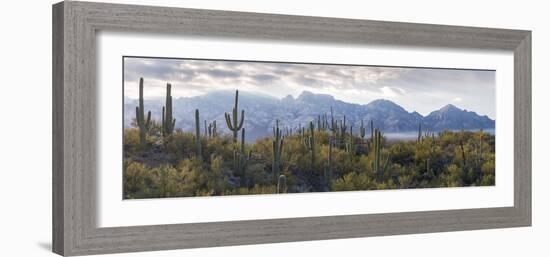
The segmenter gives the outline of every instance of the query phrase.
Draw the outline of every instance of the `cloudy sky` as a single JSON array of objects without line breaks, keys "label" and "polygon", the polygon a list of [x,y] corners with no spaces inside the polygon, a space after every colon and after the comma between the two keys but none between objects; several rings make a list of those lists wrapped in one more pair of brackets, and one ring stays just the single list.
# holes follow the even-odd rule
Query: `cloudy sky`
[{"label": "cloudy sky", "polygon": [[145,98],[164,97],[165,93],[166,83],[172,83],[172,97],[191,97],[218,90],[238,90],[264,94],[279,98],[289,95],[298,97],[302,91],[307,91],[332,95],[337,99],[352,103],[365,104],[377,99],[387,99],[399,104],[408,111],[416,111],[424,115],[445,105],[449,104],[495,118],[495,71],[384,67],[337,65],[227,61],[168,59],[124,57],[124,97],[137,98],[139,77],[144,77]]}]

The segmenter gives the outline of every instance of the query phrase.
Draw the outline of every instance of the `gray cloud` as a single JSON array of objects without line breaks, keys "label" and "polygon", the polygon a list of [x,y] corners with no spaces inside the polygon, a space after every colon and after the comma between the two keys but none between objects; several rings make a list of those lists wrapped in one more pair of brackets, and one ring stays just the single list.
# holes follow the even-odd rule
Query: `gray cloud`
[{"label": "gray cloud", "polygon": [[257,75],[253,75],[252,77],[255,81],[260,82],[272,82],[278,79],[278,76],[269,74],[259,74]]},{"label": "gray cloud", "polygon": [[231,70],[225,70],[217,69],[213,68],[215,69],[203,69],[198,71],[198,73],[203,74],[210,76],[214,78],[238,78],[244,75],[240,72]]},{"label": "gray cloud", "polygon": [[390,67],[283,63],[168,59],[139,58],[124,58],[124,73],[125,97],[137,98],[137,83],[140,77],[144,78],[148,87],[148,97],[163,97],[166,83],[172,83],[174,97],[202,95],[214,90],[238,89],[266,94],[280,98],[289,94],[298,97],[304,89],[317,93],[331,94],[338,99],[350,102],[364,104],[376,99],[389,99],[401,105],[409,111],[418,111],[424,115],[449,103],[495,118],[495,71]]}]

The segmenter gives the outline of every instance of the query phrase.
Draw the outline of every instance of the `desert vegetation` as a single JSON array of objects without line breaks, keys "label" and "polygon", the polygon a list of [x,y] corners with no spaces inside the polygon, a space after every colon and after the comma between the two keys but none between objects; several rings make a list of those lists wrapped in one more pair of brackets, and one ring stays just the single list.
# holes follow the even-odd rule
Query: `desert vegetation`
[{"label": "desert vegetation", "polygon": [[[246,141],[246,110],[239,108],[239,94],[235,92],[234,107],[225,113],[225,124],[218,124],[214,121],[201,120],[199,108],[195,110],[195,131],[183,131],[175,127],[176,121],[173,117],[171,85],[167,84],[165,104],[162,110],[162,119],[158,121],[151,118],[151,112],[145,110],[143,102],[143,79],[139,81],[139,102],[131,128],[124,128],[124,199],[198,196],[260,194],[420,188],[478,186],[490,186],[495,184],[495,136],[483,131],[449,131],[431,132],[418,125],[418,137],[411,141],[389,141],[372,121],[361,122],[361,126],[355,127],[346,122],[346,116],[336,117],[332,113],[320,113],[316,119],[303,122],[304,126],[290,128],[276,121],[272,129],[272,135],[258,139],[251,144]],[[218,126],[226,126],[231,133],[218,133]]]}]

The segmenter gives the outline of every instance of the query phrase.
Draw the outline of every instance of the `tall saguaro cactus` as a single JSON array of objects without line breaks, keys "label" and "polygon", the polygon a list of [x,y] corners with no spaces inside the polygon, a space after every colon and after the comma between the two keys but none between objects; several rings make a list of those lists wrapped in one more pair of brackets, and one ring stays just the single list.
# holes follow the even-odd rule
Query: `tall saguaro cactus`
[{"label": "tall saguaro cactus", "polygon": [[417,142],[420,142],[422,139],[422,132],[421,123],[419,123],[418,128]]},{"label": "tall saguaro cactus", "polygon": [[233,133],[233,142],[236,143],[237,141],[238,133],[241,128],[242,128],[244,120],[244,115],[245,113],[244,108],[241,112],[241,118],[239,123],[238,114],[238,90],[236,90],[234,107],[232,111],[232,115],[231,115],[227,113],[224,114],[226,122],[228,127]]},{"label": "tall saguaro cactus", "polygon": [[313,167],[315,163],[315,146],[314,127],[313,122],[310,122],[310,126],[309,131],[310,131],[310,135],[307,139],[306,144],[306,146],[310,154],[311,166]]},{"label": "tall saguaro cactus", "polygon": [[371,137],[371,141],[374,140],[374,123],[372,119],[370,122]]},{"label": "tall saguaro cactus", "polygon": [[241,135],[240,152],[236,150],[234,150],[234,157],[233,155],[234,161],[234,170],[240,175],[243,180],[245,179],[246,169],[249,161],[251,157],[252,151],[250,150],[246,156],[245,151],[245,130],[243,127]]},{"label": "tall saguaro cactus", "polygon": [[272,140],[273,148],[273,157],[272,170],[275,177],[279,176],[281,165],[281,158],[284,139],[281,134],[281,130],[279,128],[278,124],[278,120],[276,120],[276,127],[273,128],[273,142]]},{"label": "tall saguaro cactus", "polygon": [[381,147],[380,132],[378,129],[375,129],[374,136],[375,134],[374,141],[374,148],[373,146],[374,154],[374,171],[377,175],[380,169],[380,151]]},{"label": "tall saguaro cactus", "polygon": [[208,121],[204,120],[204,132],[203,136],[206,138],[208,134],[208,129],[207,122]]},{"label": "tall saguaro cactus", "polygon": [[348,142],[346,144],[346,151],[353,155],[355,154],[355,148],[353,136],[353,125],[350,125],[350,136],[349,134]]},{"label": "tall saguaro cactus", "polygon": [[341,135],[345,135],[345,134],[347,130],[346,120],[346,116],[344,114],[343,118],[343,122],[341,119],[340,122],[340,131]]},{"label": "tall saguaro cactus", "polygon": [[381,159],[381,154],[382,138],[382,134],[379,129],[375,129],[374,132],[374,140],[373,144],[374,144],[373,148],[374,154],[374,173],[380,175],[386,171],[389,164],[390,155],[388,154],[385,162],[382,166]]},{"label": "tall saguaro cactus", "polygon": [[200,125],[200,120],[199,111],[197,108],[195,111],[195,138],[196,150],[196,154],[198,158],[202,159],[202,148],[201,144]]},{"label": "tall saguaro cactus", "polygon": [[161,120],[162,132],[163,136],[167,136],[172,134],[174,130],[175,126],[175,121],[177,121],[173,118],[172,107],[171,85],[169,82],[167,85],[167,87],[165,105],[162,109],[162,122]]},{"label": "tall saguaro cactus", "polygon": [[331,188],[332,170],[332,144],[330,141],[328,145],[327,164],[325,170],[324,178],[330,192]]},{"label": "tall saguaro cactus", "polygon": [[346,135],[347,129],[346,121],[346,117],[344,114],[343,118],[343,122],[341,119],[340,122],[340,137],[341,145],[343,145],[345,146]]},{"label": "tall saguaro cactus", "polygon": [[145,118],[144,109],[143,86],[143,78],[140,78],[139,85],[139,106],[136,106],[136,122],[139,129],[140,141],[141,146],[144,146],[146,141],[146,135],[148,132],[150,128],[151,122],[151,111],[148,111],[147,116],[147,118]]},{"label": "tall saguaro cactus", "polygon": [[327,115],[325,112],[323,115],[323,121],[322,130],[325,131],[326,131],[326,130],[328,126],[328,122]]},{"label": "tall saguaro cactus", "polygon": [[359,129],[360,135],[360,136],[362,140],[363,141],[366,134],[366,130],[364,126],[363,120],[361,120],[361,124]]},{"label": "tall saguaro cactus", "polygon": [[334,118],[334,115],[332,105],[330,108],[331,118],[330,129],[332,132],[333,136],[337,136],[336,135],[338,131],[338,127],[337,123]]}]

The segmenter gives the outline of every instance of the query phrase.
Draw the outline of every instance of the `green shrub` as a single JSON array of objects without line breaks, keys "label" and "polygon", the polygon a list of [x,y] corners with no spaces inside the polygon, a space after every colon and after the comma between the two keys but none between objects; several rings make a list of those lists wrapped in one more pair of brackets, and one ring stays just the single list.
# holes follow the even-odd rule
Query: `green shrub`
[{"label": "green shrub", "polygon": [[377,184],[375,181],[365,174],[347,173],[346,175],[333,181],[333,187],[334,191],[352,191],[367,190],[378,189],[378,185],[383,185],[381,184]]},{"label": "green shrub", "polygon": [[[331,179],[325,178],[325,172],[328,168],[328,151],[329,133],[322,131],[315,131],[314,163],[312,163],[311,154],[298,134],[285,136],[281,159],[281,173],[286,176],[288,192],[349,191],[404,188],[455,187],[476,185],[489,186],[495,184],[495,165],[494,136],[480,132],[458,132],[444,131],[433,137],[427,137],[420,141],[393,142],[382,139],[381,161],[385,168],[382,172],[374,173],[374,155],[366,140],[362,141],[357,137],[353,138],[358,151],[350,151],[341,146],[332,147],[331,172]],[[153,121],[145,147],[140,146],[139,131],[135,128],[124,128],[124,198],[129,199],[137,198],[256,194],[276,193],[277,179],[272,171],[273,149],[271,137],[257,139],[255,143],[246,143],[245,151],[252,150],[252,154],[243,173],[235,173],[233,165],[234,151],[240,148],[239,142],[234,143],[230,134],[220,134],[216,137],[201,136],[202,158],[197,158],[194,133],[177,130],[170,136],[163,137],[156,127],[159,122]]]},{"label": "green shrub", "polygon": [[153,183],[152,179],[154,177],[150,170],[143,164],[136,162],[130,162],[124,164],[123,171],[123,184],[124,198],[128,199],[146,197],[150,196]]}]

